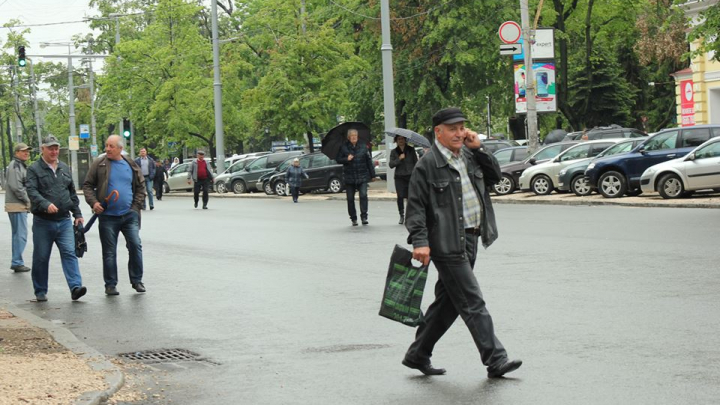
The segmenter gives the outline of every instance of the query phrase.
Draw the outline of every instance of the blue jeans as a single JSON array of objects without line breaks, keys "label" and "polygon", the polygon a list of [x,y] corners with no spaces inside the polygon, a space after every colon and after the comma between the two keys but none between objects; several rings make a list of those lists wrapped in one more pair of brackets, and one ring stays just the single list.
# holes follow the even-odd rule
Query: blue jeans
[{"label": "blue jeans", "polygon": [[22,255],[26,246],[27,240],[27,212],[9,212],[8,215],[10,220],[12,232],[12,253],[11,266],[20,266],[24,265]]},{"label": "blue jeans", "polygon": [[[153,179],[149,176],[144,176],[145,180],[145,188],[150,207],[154,207],[153,198]],[[147,207],[146,206],[144,200],[143,202],[143,208]]]},{"label": "blue jeans", "polygon": [[368,183],[365,182],[360,184],[346,184],[346,192],[348,211],[351,220],[357,221],[357,214],[354,201],[356,191],[359,191],[359,201],[362,220],[368,218]]},{"label": "blue jeans", "polygon": [[34,246],[33,250],[32,277],[35,294],[46,294],[48,290],[48,283],[49,263],[53,242],[57,245],[61,258],[62,268],[68,285],[71,291],[75,288],[83,285],[77,257],[75,253],[75,241],[72,220],[68,218],[60,221],[47,220],[34,215],[32,230]]},{"label": "blue jeans", "polygon": [[113,216],[103,215],[99,216],[99,231],[102,248],[103,266],[103,274],[106,287],[115,287],[118,282],[117,257],[117,245],[119,233],[123,234],[129,254],[128,270],[131,283],[142,283],[143,271],[142,246],[139,234],[139,213],[135,211],[131,210],[121,216]]}]

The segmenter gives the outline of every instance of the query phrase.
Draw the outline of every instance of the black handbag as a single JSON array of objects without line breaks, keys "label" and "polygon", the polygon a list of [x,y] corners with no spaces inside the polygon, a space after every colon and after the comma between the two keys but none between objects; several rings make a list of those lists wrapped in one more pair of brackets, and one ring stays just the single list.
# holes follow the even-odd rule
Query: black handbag
[{"label": "black handbag", "polygon": [[87,250],[87,245],[85,235],[84,227],[82,224],[73,225],[75,243],[75,253],[78,258],[81,258]]},{"label": "black handbag", "polygon": [[414,267],[412,263],[412,253],[399,245],[395,245],[390,261],[379,315],[412,327],[419,325],[423,320],[423,314],[421,310],[421,303],[427,278],[428,266]]}]

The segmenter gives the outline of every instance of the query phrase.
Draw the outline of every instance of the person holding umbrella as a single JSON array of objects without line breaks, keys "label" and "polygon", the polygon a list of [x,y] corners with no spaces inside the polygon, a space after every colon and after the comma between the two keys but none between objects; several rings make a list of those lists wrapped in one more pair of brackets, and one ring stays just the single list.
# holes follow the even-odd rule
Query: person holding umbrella
[{"label": "person holding umbrella", "polygon": [[[104,282],[106,295],[119,295],[116,286],[118,282],[117,267],[117,244],[119,233],[122,232],[125,239],[129,255],[128,269],[132,288],[141,293],[147,292],[142,281],[143,271],[142,243],[139,235],[141,211],[145,202],[145,178],[139,165],[121,153],[125,145],[123,138],[117,135],[112,135],[107,138],[105,148],[106,155],[97,159],[93,162],[83,185],[83,192],[85,199],[99,219],[99,231],[102,248]],[[101,201],[109,201],[105,208]]]},{"label": "person holding umbrella", "polygon": [[363,225],[368,225],[368,182],[375,179],[375,173],[371,155],[365,144],[358,142],[359,137],[359,133],[357,129],[352,128],[347,131],[347,140],[341,147],[337,157],[335,160],[344,165],[343,172],[346,189],[348,212],[353,226],[357,226],[357,214],[354,202],[355,193],[359,192],[361,219]]},{"label": "person holding umbrella", "polygon": [[413,170],[418,161],[418,158],[415,149],[407,144],[407,138],[397,134],[394,139],[397,147],[391,151],[389,163],[389,168],[395,168],[394,176],[397,199],[397,205],[400,217],[398,224],[404,224],[404,200],[408,198],[410,178]]}]

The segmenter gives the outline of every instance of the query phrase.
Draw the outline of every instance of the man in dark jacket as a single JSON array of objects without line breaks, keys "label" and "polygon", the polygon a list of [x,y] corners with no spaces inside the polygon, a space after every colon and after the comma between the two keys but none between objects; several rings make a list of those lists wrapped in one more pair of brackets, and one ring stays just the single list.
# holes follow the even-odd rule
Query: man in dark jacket
[{"label": "man in dark jacket", "polygon": [[348,211],[353,226],[357,226],[357,214],[354,202],[354,197],[357,190],[359,192],[361,219],[363,225],[368,225],[368,199],[367,195],[368,187],[368,182],[375,179],[375,173],[370,152],[365,145],[358,143],[358,131],[355,129],[349,129],[347,135],[348,141],[343,144],[335,161],[344,165],[343,170],[346,191]]},{"label": "man in dark jacket", "polygon": [[55,136],[50,135],[44,139],[41,148],[41,158],[29,167],[27,173],[27,192],[31,202],[31,211],[34,217],[32,226],[34,248],[33,252],[32,277],[36,299],[40,302],[47,301],[49,261],[53,243],[57,245],[60,252],[63,271],[71,291],[72,300],[76,300],[86,294],[86,287],[82,286],[82,281],[75,249],[73,222],[69,219],[71,212],[76,226],[84,223],[69,166],[58,160],[60,144]]},{"label": "man in dark jacket", "polygon": [[209,198],[209,194],[210,185],[214,177],[211,166],[205,159],[205,152],[201,150],[197,150],[197,159],[191,163],[187,176],[188,184],[191,184],[191,179],[194,184],[193,192],[194,202],[194,207],[197,208],[198,206],[200,190],[202,190],[202,198],[203,204],[202,209],[208,209],[207,205]]},{"label": "man in dark jacket", "polygon": [[153,185],[155,192],[156,199],[161,202],[163,191],[164,183],[167,178],[167,170],[163,164],[159,160],[154,163],[156,164],[155,173],[153,180]]},{"label": "man in dark jacket", "polygon": [[[142,148],[139,152],[140,156],[135,159],[135,163],[140,168],[145,180],[145,193],[149,202],[150,210],[154,210],[153,193],[153,180],[155,176],[156,165],[154,159],[148,156],[146,148]],[[146,206],[144,200],[142,209],[145,210]]]},{"label": "man in dark jacket", "polygon": [[428,266],[431,258],[438,271],[438,281],[435,288],[436,299],[428,309],[423,322],[418,328],[415,340],[409,348],[402,363],[427,375],[445,374],[445,369],[433,368],[430,361],[435,344],[450,327],[459,315],[466,324],[474,340],[490,378],[499,377],[520,367],[522,362],[518,360],[509,361],[505,349],[495,335],[492,319],[486,308],[478,282],[473,272],[477,251],[478,235],[486,248],[498,237],[489,189],[501,178],[499,165],[494,157],[480,149],[481,143],[476,133],[464,127],[465,117],[457,107],[439,110],[433,117],[436,142],[417,164],[411,178],[406,223],[409,234],[408,240],[413,246],[413,258]]},{"label": "man in dark jacket", "polygon": [[[123,233],[128,251],[128,269],[131,287],[140,293],[147,292],[142,281],[143,273],[143,261],[141,240],[139,236],[141,213],[145,199],[145,177],[139,166],[122,154],[124,143],[119,135],[112,135],[107,138],[105,148],[105,156],[94,160],[83,184],[83,191],[86,201],[95,214],[99,215],[99,232],[102,248],[104,282],[106,295],[118,295],[117,244],[119,233]],[[101,202],[116,190],[118,199],[111,199],[104,208]]]}]

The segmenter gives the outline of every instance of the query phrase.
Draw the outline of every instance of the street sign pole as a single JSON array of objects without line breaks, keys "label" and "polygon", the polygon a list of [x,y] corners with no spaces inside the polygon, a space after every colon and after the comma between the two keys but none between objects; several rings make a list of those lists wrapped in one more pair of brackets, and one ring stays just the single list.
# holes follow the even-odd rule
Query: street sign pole
[{"label": "street sign pole", "polygon": [[523,38],[523,45],[525,57],[526,87],[527,111],[527,127],[529,144],[528,149],[529,154],[534,153],[538,148],[537,120],[536,101],[536,94],[535,81],[533,71],[533,66],[531,41],[529,19],[528,0],[520,0],[522,32]]}]

